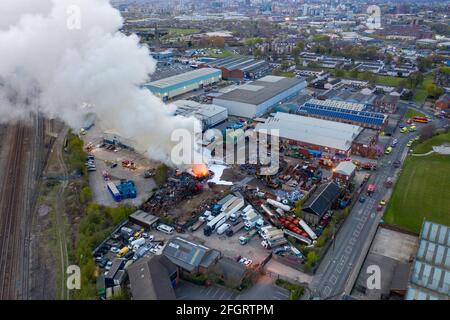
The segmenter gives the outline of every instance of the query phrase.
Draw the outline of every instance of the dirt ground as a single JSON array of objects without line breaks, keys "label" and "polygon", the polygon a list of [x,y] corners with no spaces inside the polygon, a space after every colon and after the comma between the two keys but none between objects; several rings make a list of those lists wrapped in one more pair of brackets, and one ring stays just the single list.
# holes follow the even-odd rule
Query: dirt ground
[{"label": "dirt ground", "polygon": [[168,214],[173,217],[178,219],[178,223],[181,224],[191,219],[197,213],[199,209],[207,209],[206,206],[214,202],[223,198],[223,193],[230,189],[228,186],[216,185],[209,186],[206,184],[203,191],[199,194],[190,199],[185,200],[181,202],[170,212]]}]

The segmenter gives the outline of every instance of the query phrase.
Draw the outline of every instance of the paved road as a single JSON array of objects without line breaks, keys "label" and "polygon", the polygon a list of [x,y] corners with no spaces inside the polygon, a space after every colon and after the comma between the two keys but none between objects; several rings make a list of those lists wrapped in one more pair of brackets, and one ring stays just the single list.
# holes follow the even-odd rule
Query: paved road
[{"label": "paved road", "polygon": [[[324,258],[311,284],[312,294],[314,298],[323,299],[339,299],[350,293],[345,291],[349,289],[354,281],[352,277],[358,274],[358,264],[362,263],[365,255],[375,234],[376,227],[382,218],[383,212],[377,212],[376,208],[380,200],[384,198],[388,200],[390,190],[388,190],[384,187],[384,183],[388,177],[393,177],[396,169],[392,165],[393,161],[399,159],[403,159],[407,152],[406,144],[410,138],[419,134],[417,133],[410,133],[400,134],[398,129],[392,138],[397,138],[399,142],[390,155],[382,157],[378,163],[378,169],[370,178],[369,183],[375,184],[377,188],[376,192],[372,197],[368,197],[364,203],[357,202],[337,235],[334,243],[330,248]],[[443,127],[445,122],[444,120],[434,120],[436,127]]]}]

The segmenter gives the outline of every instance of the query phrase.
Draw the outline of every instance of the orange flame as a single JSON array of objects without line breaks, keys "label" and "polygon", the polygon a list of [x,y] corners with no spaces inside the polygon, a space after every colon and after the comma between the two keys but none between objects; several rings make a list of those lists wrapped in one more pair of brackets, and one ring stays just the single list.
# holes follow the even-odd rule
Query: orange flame
[{"label": "orange flame", "polygon": [[204,164],[197,164],[193,166],[192,171],[195,177],[205,177],[209,175],[209,172],[207,166]]}]

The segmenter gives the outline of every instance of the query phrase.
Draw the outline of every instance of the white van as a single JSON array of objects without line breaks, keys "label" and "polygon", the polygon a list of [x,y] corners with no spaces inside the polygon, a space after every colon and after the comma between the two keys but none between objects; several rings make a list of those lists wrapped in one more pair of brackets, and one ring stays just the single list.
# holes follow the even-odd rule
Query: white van
[{"label": "white van", "polygon": [[174,228],[166,225],[164,224],[160,224],[157,226],[157,230],[163,232],[167,234],[172,234],[174,230]]}]

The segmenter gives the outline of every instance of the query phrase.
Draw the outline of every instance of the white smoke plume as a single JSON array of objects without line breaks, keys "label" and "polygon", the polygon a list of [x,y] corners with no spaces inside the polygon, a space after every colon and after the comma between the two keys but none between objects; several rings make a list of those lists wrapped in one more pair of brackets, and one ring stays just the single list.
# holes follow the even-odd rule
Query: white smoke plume
[{"label": "white smoke plume", "polygon": [[[32,113],[38,111],[50,117],[58,117],[74,128],[81,128],[87,113],[94,113],[97,117],[96,125],[105,130],[114,131],[121,136],[135,141],[137,150],[146,150],[149,158],[171,164],[170,153],[174,144],[171,140],[171,133],[178,128],[184,128],[192,132],[195,125],[199,125],[194,118],[177,117],[173,116],[174,108],[164,104],[146,89],[140,87],[155,70],[156,62],[150,57],[148,48],[139,44],[139,39],[136,35],[127,36],[120,32],[123,22],[119,12],[111,6],[108,0],[3,0],[0,9],[0,123],[26,118]],[[79,28],[73,22],[73,8],[79,9]]]}]

